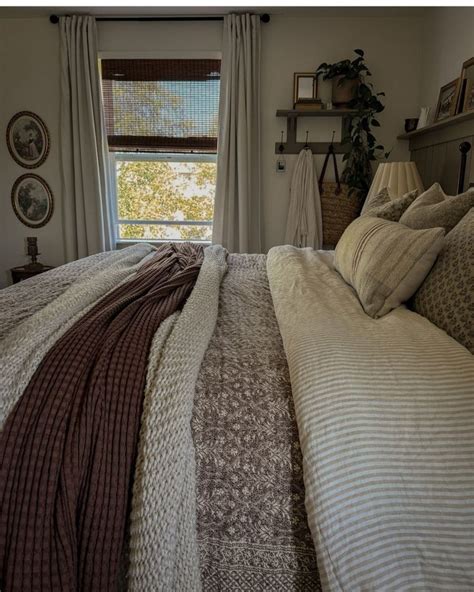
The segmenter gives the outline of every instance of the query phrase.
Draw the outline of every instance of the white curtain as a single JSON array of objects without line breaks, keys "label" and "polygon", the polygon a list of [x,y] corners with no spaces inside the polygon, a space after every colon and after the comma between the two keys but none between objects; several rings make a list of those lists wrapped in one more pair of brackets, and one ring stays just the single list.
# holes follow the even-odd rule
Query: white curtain
[{"label": "white curtain", "polygon": [[219,117],[219,129],[215,209],[213,227],[213,242],[221,244],[232,252],[261,252],[260,192],[260,17],[247,14],[232,14],[224,18],[224,30]]},{"label": "white curtain", "polygon": [[108,167],[106,137],[102,104],[95,18],[88,16],[60,17],[61,85],[61,158],[63,222],[66,257],[69,261],[113,248],[113,231],[108,202]]},{"label": "white curtain", "polygon": [[321,202],[317,177],[312,152],[308,149],[303,149],[299,154],[292,177],[290,189],[290,203],[285,240],[286,243],[299,247],[311,247],[315,249],[321,249],[323,240]]}]

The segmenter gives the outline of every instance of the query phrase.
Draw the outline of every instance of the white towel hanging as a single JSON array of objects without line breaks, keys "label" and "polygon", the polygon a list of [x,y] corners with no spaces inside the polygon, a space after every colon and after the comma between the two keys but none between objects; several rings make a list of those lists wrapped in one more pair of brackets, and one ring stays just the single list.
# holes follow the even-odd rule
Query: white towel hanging
[{"label": "white towel hanging", "polygon": [[290,204],[286,231],[285,242],[298,247],[311,247],[315,249],[321,249],[323,236],[322,227],[321,201],[315,167],[313,160],[313,154],[309,148],[304,148],[299,154],[292,177],[290,189]]}]

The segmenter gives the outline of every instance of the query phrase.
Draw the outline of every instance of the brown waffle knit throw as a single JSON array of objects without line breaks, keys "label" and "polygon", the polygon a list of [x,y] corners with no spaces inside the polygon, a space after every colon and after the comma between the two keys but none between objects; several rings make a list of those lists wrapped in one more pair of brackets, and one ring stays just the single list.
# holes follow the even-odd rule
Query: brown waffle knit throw
[{"label": "brown waffle knit throw", "polygon": [[54,345],[44,358],[6,423],[0,438],[0,533],[1,591],[113,591],[117,586],[138,436],[149,349],[155,332],[162,321],[181,306],[193,288],[203,259],[203,248],[189,244],[167,245],[159,248],[155,256],[142,266],[133,279],[113,290],[98,303]]}]

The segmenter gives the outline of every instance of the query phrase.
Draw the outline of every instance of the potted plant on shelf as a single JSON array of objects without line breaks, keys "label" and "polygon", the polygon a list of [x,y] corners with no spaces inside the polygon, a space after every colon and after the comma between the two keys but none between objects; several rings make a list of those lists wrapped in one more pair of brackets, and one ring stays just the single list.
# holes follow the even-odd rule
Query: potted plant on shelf
[{"label": "potted plant on shelf", "polygon": [[348,106],[348,104],[355,96],[357,88],[364,74],[371,75],[366,64],[364,62],[364,51],[360,49],[355,49],[357,56],[354,60],[345,59],[334,64],[323,63],[316,69],[316,76],[323,75],[323,80],[332,80],[332,103],[337,106]]},{"label": "potted plant on shelf", "polygon": [[364,60],[364,51],[360,49],[354,49],[357,56],[353,61],[343,60],[335,64],[322,63],[316,71],[316,76],[323,75],[323,79],[333,79],[333,103],[340,107],[344,106],[355,111],[351,117],[350,136],[342,139],[343,143],[351,143],[351,150],[344,155],[343,159],[347,163],[340,179],[348,185],[351,194],[356,193],[362,202],[365,198],[369,189],[372,177],[371,162],[383,157],[387,158],[389,154],[385,152],[384,146],[378,143],[372,131],[372,127],[381,127],[375,116],[385,109],[379,97],[386,96],[383,92],[375,93],[371,83],[366,82],[366,76],[372,76]]}]

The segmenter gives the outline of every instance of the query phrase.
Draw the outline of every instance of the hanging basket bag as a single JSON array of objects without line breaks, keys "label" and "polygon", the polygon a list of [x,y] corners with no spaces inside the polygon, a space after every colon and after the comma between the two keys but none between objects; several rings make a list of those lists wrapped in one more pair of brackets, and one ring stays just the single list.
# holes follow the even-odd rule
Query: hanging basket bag
[{"label": "hanging basket bag", "polygon": [[[319,186],[321,202],[323,229],[323,249],[334,249],[341,236],[347,227],[353,220],[360,215],[361,205],[356,193],[349,195],[349,186],[340,182],[339,174],[333,144],[331,143],[324,161],[319,180]],[[328,162],[330,157],[332,157],[335,175],[335,182],[324,182],[324,178]]]}]

